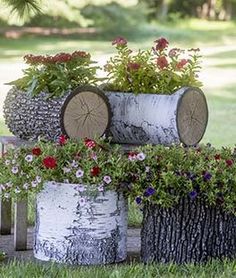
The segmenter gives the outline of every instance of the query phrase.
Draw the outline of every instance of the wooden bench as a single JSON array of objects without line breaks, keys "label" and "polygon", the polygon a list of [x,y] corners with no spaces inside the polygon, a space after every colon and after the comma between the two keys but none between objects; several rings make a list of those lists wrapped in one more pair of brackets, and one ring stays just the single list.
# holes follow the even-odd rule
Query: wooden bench
[{"label": "wooden bench", "polygon": [[[14,246],[15,250],[27,250],[27,216],[28,200],[19,200],[14,203]],[[11,234],[12,214],[12,203],[11,199],[4,201],[0,199],[0,235],[7,235]],[[0,136],[1,150],[2,157],[9,147],[14,147],[12,148],[18,147],[24,145],[29,145],[30,143],[26,141],[13,136]]]}]

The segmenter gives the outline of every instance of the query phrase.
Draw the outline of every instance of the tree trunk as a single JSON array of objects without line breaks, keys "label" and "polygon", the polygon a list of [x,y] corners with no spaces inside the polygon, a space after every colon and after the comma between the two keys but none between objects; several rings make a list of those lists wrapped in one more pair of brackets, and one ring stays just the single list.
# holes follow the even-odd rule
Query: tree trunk
[{"label": "tree trunk", "polygon": [[143,262],[160,262],[165,263],[172,262],[180,264],[187,263],[196,263],[205,262],[211,258],[235,258],[236,254],[236,217],[223,211],[220,207],[210,207],[200,198],[193,200],[186,198],[182,198],[177,205],[172,208],[161,208],[160,206],[148,204],[144,206],[144,215],[141,236],[141,257]]},{"label": "tree trunk", "polygon": [[194,145],[198,143],[204,134],[207,125],[208,117],[208,110],[205,97],[201,90],[196,88],[181,88],[172,95],[150,94],[140,94],[136,95],[131,93],[113,92],[105,92],[108,98],[110,103],[112,114],[110,132],[115,143],[128,144],[163,144],[168,145],[174,143],[178,143],[182,142],[186,145]]},{"label": "tree trunk", "polygon": [[95,197],[87,192],[88,187],[84,186],[85,190],[81,190],[82,185],[70,184],[65,184],[49,182],[45,186],[44,190],[39,193],[37,199],[37,210],[35,233],[34,256],[38,259],[45,261],[54,261],[69,264],[92,265],[113,263],[122,261],[126,259],[127,251],[126,247],[127,231],[127,203],[122,194],[114,191],[108,191],[104,193],[100,193]]}]

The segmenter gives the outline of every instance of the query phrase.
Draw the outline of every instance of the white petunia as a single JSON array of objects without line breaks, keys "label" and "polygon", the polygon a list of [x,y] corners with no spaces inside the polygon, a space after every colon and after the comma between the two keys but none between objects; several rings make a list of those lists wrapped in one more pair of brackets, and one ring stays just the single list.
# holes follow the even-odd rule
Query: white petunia
[{"label": "white petunia", "polygon": [[79,178],[83,177],[84,173],[85,172],[81,169],[78,169],[76,172],[76,177]]},{"label": "white petunia", "polygon": [[13,164],[17,163],[16,162],[16,160],[14,159],[10,162]]},{"label": "white petunia", "polygon": [[5,164],[6,166],[10,165],[10,160],[5,160]]},{"label": "white petunia", "polygon": [[79,200],[79,202],[80,206],[81,206],[85,205],[86,201],[85,198],[81,197]]},{"label": "white petunia", "polygon": [[76,168],[78,167],[78,164],[74,159],[71,164],[71,167]]},{"label": "white petunia", "polygon": [[103,184],[102,186],[101,184],[98,188],[99,193],[100,192],[103,192],[104,190]]},{"label": "white petunia", "polygon": [[5,185],[1,184],[0,187],[1,190],[5,190],[5,188],[6,190]]},{"label": "white petunia", "polygon": [[4,196],[7,200],[8,199],[10,198],[10,194],[9,193],[5,193]]},{"label": "white petunia", "polygon": [[67,173],[71,172],[71,168],[65,167],[64,166],[63,171],[65,173]]},{"label": "white petunia", "polygon": [[85,191],[85,187],[81,184],[78,184],[75,189],[79,191],[80,192],[84,192]]},{"label": "white petunia", "polygon": [[18,188],[16,188],[15,191],[16,194],[20,193],[22,191]]},{"label": "white petunia", "polygon": [[11,188],[13,184],[11,183],[13,182],[8,182],[4,185],[8,188]]},{"label": "white petunia", "polygon": [[23,184],[22,188],[23,186],[23,189],[27,190],[29,186],[29,185],[30,184],[27,183]]},{"label": "white petunia", "polygon": [[27,155],[25,158],[26,161],[28,162],[32,162],[33,158],[33,155]]},{"label": "white petunia", "polygon": [[106,184],[110,184],[112,180],[110,176],[104,176],[103,180]]},{"label": "white petunia", "polygon": [[40,176],[36,176],[36,180],[39,184],[42,180]]},{"label": "white petunia", "polygon": [[11,170],[13,174],[17,174],[19,170],[17,166],[14,166],[14,168],[13,166]]},{"label": "white petunia", "polygon": [[150,172],[150,167],[148,166],[145,167],[145,172],[148,173]]},{"label": "white petunia", "polygon": [[38,182],[36,181],[32,181],[31,184],[31,186],[35,188],[36,186],[37,188]]},{"label": "white petunia", "polygon": [[142,152],[141,152],[137,154],[137,159],[141,161],[143,161],[146,157],[146,155]]}]

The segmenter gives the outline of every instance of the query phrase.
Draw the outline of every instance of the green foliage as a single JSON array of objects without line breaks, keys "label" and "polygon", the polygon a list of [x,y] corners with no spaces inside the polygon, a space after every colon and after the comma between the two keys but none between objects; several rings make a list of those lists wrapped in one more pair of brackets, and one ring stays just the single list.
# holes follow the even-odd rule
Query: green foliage
[{"label": "green foliage", "polygon": [[133,180],[133,186],[130,192],[133,200],[136,200],[137,204],[141,204],[145,202],[149,202],[158,204],[164,207],[170,207],[177,203],[181,197],[187,196],[194,201],[195,198],[201,198],[205,200],[207,204],[221,207],[228,212],[236,214],[236,149],[224,148],[218,150],[209,146],[203,146],[196,148],[184,148],[180,146],[173,146],[169,147],[148,145],[140,148],[129,154],[126,160],[126,178]]},{"label": "green foliage", "polygon": [[3,198],[24,198],[29,195],[42,191],[44,181],[51,181],[64,183],[81,185],[77,191],[85,191],[94,194],[107,190],[112,189],[127,191],[128,185],[120,185],[123,180],[123,157],[117,145],[113,146],[101,139],[96,142],[88,139],[82,140],[77,140],[67,139],[62,135],[57,143],[39,141],[36,146],[28,147],[23,147],[9,150],[0,161],[1,166],[0,171],[0,182],[2,190],[2,194]]},{"label": "green foliage", "polygon": [[156,40],[156,45],[150,50],[140,50],[135,54],[130,48],[129,50],[126,39],[119,37],[113,41],[113,45],[116,45],[117,53],[113,58],[112,56],[105,66],[105,71],[108,72],[108,84],[106,88],[107,90],[137,93],[158,93],[171,94],[178,89],[185,86],[194,86],[199,87],[203,85],[199,82],[197,74],[200,69],[199,60],[201,57],[198,53],[199,49],[191,49],[187,51],[175,48],[168,50],[168,46],[169,42],[163,38]]},{"label": "green foliage", "polygon": [[20,17],[23,18],[33,12],[34,13],[38,13],[40,12],[40,8],[39,1],[37,0],[2,0],[3,2],[12,8],[12,12],[17,12]]},{"label": "green foliage", "polygon": [[25,75],[21,78],[7,84],[13,85],[22,90],[27,91],[30,96],[34,97],[43,91],[48,93],[48,97],[56,97],[61,96],[80,85],[91,84],[95,84],[98,80],[96,77],[96,70],[99,68],[91,65],[95,63],[91,59],[91,55],[82,51],[76,51],[71,54],[65,53],[60,53],[53,56],[41,56],[27,55],[24,57],[26,61],[30,66],[23,71]]}]

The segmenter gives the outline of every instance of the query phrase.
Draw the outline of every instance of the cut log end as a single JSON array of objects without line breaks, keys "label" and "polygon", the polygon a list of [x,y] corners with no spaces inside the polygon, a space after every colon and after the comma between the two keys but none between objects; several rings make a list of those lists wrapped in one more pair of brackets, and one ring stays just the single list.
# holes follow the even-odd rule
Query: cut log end
[{"label": "cut log end", "polygon": [[178,103],[177,112],[177,127],[180,139],[181,142],[188,146],[196,145],[202,138],[205,132],[208,120],[208,109],[206,99],[203,93],[200,89],[196,88],[188,88],[184,93],[180,99]]},{"label": "cut log end", "polygon": [[103,135],[109,127],[111,115],[110,108],[109,104],[106,98],[100,90],[94,87],[90,86],[85,87],[77,88],[73,93],[69,95],[62,108],[61,117],[61,126],[63,131],[68,137],[73,138],[90,138],[92,139]]}]

